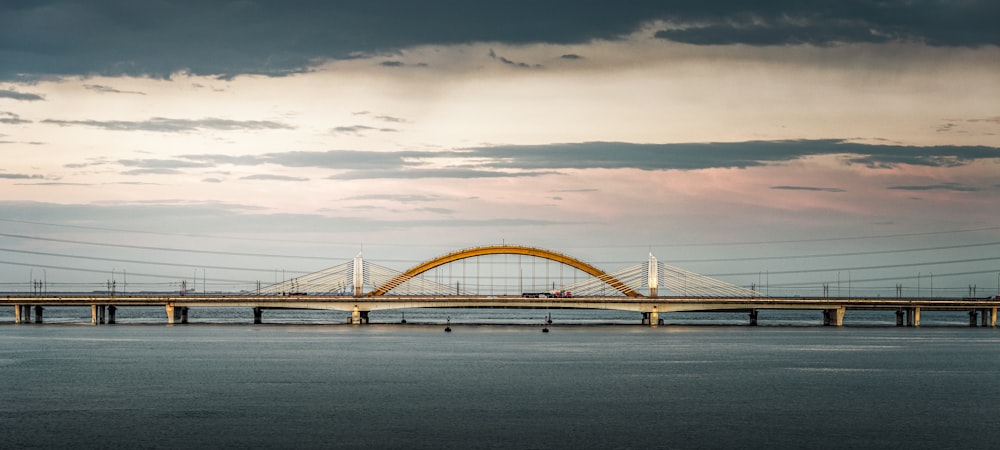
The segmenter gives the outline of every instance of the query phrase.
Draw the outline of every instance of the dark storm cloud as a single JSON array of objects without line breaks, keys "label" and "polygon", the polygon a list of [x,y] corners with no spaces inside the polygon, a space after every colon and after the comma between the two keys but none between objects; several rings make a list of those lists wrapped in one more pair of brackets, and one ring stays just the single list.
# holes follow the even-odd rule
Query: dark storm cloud
[{"label": "dark storm cloud", "polygon": [[144,131],[174,133],[181,133],[202,130],[220,130],[224,131],[243,130],[291,129],[295,127],[278,122],[250,120],[244,121],[215,118],[191,119],[179,119],[155,117],[150,119],[141,121],[107,121],[85,120],[63,120],[47,119],[41,122],[62,126],[84,126],[116,131]]},{"label": "dark storm cloud", "polygon": [[996,17],[1000,17],[1000,4],[987,0],[951,2],[929,0],[861,1],[790,1],[742,2],[737,1],[707,2],[702,6],[687,9],[687,13],[671,17],[674,26],[654,33],[657,38],[697,45],[785,45],[806,44],[822,46],[844,43],[918,42],[934,46],[970,46],[997,45],[1000,41],[1000,32],[994,24]]},{"label": "dark storm cloud", "polygon": [[[26,101],[33,101],[44,100],[44,97],[36,94],[19,92],[17,91],[0,89],[0,98],[6,98],[15,100]],[[1,77],[4,69],[0,69],[0,75]],[[2,55],[4,51],[0,50],[0,55]]]},{"label": "dark storm cloud", "polygon": [[180,71],[227,78],[243,74],[282,75],[306,71],[319,61],[392,53],[416,45],[485,42],[512,44],[544,43],[569,44],[620,38],[656,21],[671,24],[656,35],[660,38],[695,44],[743,44],[762,45],[801,43],[824,45],[840,42],[878,42],[910,40],[949,46],[975,46],[1000,44],[999,3],[987,0],[944,1],[863,1],[843,2],[830,0],[754,2],[735,1],[692,2],[686,0],[607,2],[509,0],[502,2],[486,2],[385,0],[299,1],[262,0],[221,3],[192,0],[168,0],[156,2],[125,2],[114,0],[43,0],[31,2],[4,2],[0,7],[0,79],[85,75],[148,75],[166,77]]}]

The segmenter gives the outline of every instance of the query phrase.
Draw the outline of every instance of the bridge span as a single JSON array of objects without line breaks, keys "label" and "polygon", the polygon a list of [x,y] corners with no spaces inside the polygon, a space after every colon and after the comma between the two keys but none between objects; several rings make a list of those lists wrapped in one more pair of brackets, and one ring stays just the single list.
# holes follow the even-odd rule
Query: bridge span
[{"label": "bridge span", "polygon": [[277,296],[273,295],[79,296],[0,296],[0,305],[13,306],[15,313],[15,323],[42,323],[46,306],[90,307],[92,325],[115,323],[116,310],[123,307],[156,306],[164,308],[166,324],[187,323],[188,309],[196,308],[238,307],[252,310],[254,323],[262,323],[264,311],[282,309],[333,310],[350,312],[349,323],[367,324],[370,311],[419,308],[499,308],[616,310],[637,312],[642,324],[654,326],[662,324],[662,315],[674,312],[745,312],[751,325],[757,325],[758,310],[809,310],[821,312],[824,325],[843,326],[847,310],[873,310],[896,311],[896,326],[920,326],[920,311],[968,311],[971,326],[995,327],[1000,299],[882,298],[720,297],[660,297],[594,296],[559,298],[550,297],[442,295],[385,296],[303,295]]}]

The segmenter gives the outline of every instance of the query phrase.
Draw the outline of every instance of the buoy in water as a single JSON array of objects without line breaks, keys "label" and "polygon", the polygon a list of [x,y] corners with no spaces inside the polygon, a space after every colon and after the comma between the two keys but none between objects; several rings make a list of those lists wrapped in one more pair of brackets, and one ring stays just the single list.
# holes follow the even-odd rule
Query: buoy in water
[{"label": "buoy in water", "polygon": [[450,327],[451,326],[449,326],[444,329],[445,332],[450,332],[452,331]]},{"label": "buoy in water", "polygon": [[548,327],[543,327],[542,332],[544,333],[548,333],[549,331]]}]

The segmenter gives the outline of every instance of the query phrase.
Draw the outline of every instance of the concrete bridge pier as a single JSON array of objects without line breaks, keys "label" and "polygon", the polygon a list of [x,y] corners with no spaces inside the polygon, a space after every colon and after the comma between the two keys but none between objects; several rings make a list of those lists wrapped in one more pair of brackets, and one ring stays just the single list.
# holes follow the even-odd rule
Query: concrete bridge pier
[{"label": "concrete bridge pier", "polygon": [[360,311],[356,305],[351,316],[351,323],[356,325],[361,324],[369,324],[369,311]]},{"label": "concrete bridge pier", "polygon": [[749,325],[752,326],[757,326],[758,324],[758,311],[755,309],[751,309],[749,312]]},{"label": "concrete bridge pier", "polygon": [[833,309],[827,309],[823,310],[823,315],[824,325],[829,326],[843,326],[843,319],[846,312],[846,307],[840,307]]},{"label": "concrete bridge pier", "polygon": [[253,310],[253,316],[254,318],[253,323],[256,324],[261,324],[262,322],[262,308],[258,307],[254,307]]},{"label": "concrete bridge pier", "polygon": [[977,327],[978,311],[975,309],[973,309],[969,311],[969,326],[972,327]]},{"label": "concrete bridge pier", "polygon": [[907,326],[912,327],[919,327],[920,323],[920,307],[913,307],[911,308],[906,308]]},{"label": "concrete bridge pier", "polygon": [[168,323],[172,325],[178,322],[182,324],[188,323],[188,307],[177,307],[171,304],[165,305]]},{"label": "concrete bridge pier", "polygon": [[31,323],[31,306],[27,305],[15,304],[15,323],[18,324]]},{"label": "concrete bridge pier", "polygon": [[34,323],[39,324],[43,323],[43,314],[44,308],[39,305],[34,307],[35,315],[35,319]]},{"label": "concrete bridge pier", "polygon": [[996,308],[982,308],[982,316],[981,327],[996,327]]},{"label": "concrete bridge pier", "polygon": [[905,314],[903,310],[904,309],[898,309],[896,312],[896,327],[900,327],[904,326],[904,318]]},{"label": "concrete bridge pier", "polygon": [[116,312],[117,308],[112,305],[107,306],[108,316],[107,324],[115,324],[116,322]]},{"label": "concrete bridge pier", "polygon": [[642,312],[642,325],[649,325],[652,327],[656,327],[663,324],[663,320],[659,318],[658,311],[655,310],[650,312]]}]

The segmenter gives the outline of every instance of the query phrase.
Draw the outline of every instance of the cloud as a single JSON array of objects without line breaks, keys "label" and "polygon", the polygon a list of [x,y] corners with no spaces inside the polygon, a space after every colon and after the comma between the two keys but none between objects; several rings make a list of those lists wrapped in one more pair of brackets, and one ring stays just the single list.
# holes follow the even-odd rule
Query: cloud
[{"label": "cloud", "polygon": [[248,120],[244,121],[214,118],[192,119],[179,119],[156,117],[143,121],[107,121],[85,120],[61,120],[47,119],[41,122],[63,126],[86,126],[115,131],[145,131],[171,133],[182,133],[203,130],[218,130],[222,131],[249,130],[295,129],[291,126],[280,122]]},{"label": "cloud", "polygon": [[939,183],[941,184],[919,185],[911,185],[891,186],[887,188],[893,190],[916,191],[927,191],[938,190],[962,192],[975,192],[980,190],[978,188],[964,185],[959,183]]},{"label": "cloud", "polygon": [[344,198],[343,200],[382,200],[393,201],[402,203],[421,202],[433,202],[442,200],[441,196],[414,194],[367,194],[363,195],[353,196]]},{"label": "cloud", "polygon": [[197,168],[212,167],[210,163],[188,161],[172,159],[135,159],[131,160],[118,160],[117,162],[122,165],[128,167],[137,167],[145,169],[170,169],[193,168]]},{"label": "cloud", "polygon": [[253,175],[247,176],[240,178],[243,180],[255,180],[278,181],[295,181],[299,182],[304,181],[309,181],[309,179],[307,178],[279,175],[263,174],[257,174]]},{"label": "cloud", "polygon": [[107,86],[103,85],[89,84],[84,84],[83,87],[89,90],[101,93],[113,93],[124,94],[147,95],[143,92],[135,91],[128,91],[120,90]]},{"label": "cloud", "polygon": [[401,179],[450,178],[461,179],[486,178],[529,177],[555,174],[559,172],[551,171],[509,172],[490,170],[482,170],[466,168],[439,168],[435,169],[417,169],[395,170],[390,169],[382,170],[360,170],[350,171],[340,174],[329,176],[328,179],[341,180],[374,179]]},{"label": "cloud", "polygon": [[21,119],[19,115],[9,112],[0,112],[0,123],[4,124],[15,125],[19,124],[32,123],[32,121]]},{"label": "cloud", "polygon": [[0,98],[5,98],[22,101],[34,101],[45,100],[41,95],[29,93],[24,93],[12,90],[6,90],[0,89]]},{"label": "cloud", "polygon": [[0,179],[41,179],[45,177],[38,175],[16,174],[0,173]]},{"label": "cloud", "polygon": [[137,169],[125,171],[120,174],[128,176],[149,175],[171,175],[183,173],[180,171],[175,169],[165,168],[147,168],[145,169]]},{"label": "cloud", "polygon": [[727,45],[740,44],[762,46],[805,44],[819,46],[854,43],[916,42],[934,46],[970,46],[996,45],[1000,40],[1000,34],[995,27],[989,29],[986,17],[996,17],[1000,12],[1000,6],[987,0],[976,0],[962,3],[938,2],[863,2],[841,3],[834,6],[828,2],[815,1],[742,4],[738,2],[725,2],[689,8],[667,19],[670,26],[654,33],[657,38],[694,45]]},{"label": "cloud", "polygon": [[[322,152],[301,151],[238,156],[220,155],[183,155],[178,157],[194,163],[190,166],[157,159],[143,167],[201,167],[214,164],[228,164],[250,166],[269,164],[290,167],[313,167],[346,171],[328,178],[344,180],[374,178],[416,179],[421,178],[471,178],[526,177],[557,174],[565,170],[580,169],[696,170],[718,168],[747,168],[785,162],[812,156],[827,155],[841,155],[844,164],[863,164],[870,167],[891,167],[902,164],[937,167],[957,167],[981,159],[1000,159],[1000,148],[977,146],[940,146],[922,147],[866,144],[830,139],[707,143],[643,144],[616,142],[591,142],[538,145],[505,145],[478,147],[446,151],[374,151],[334,150]],[[795,186],[779,187],[791,190]]]},{"label": "cloud", "polygon": [[1000,30],[993,19],[1000,16],[1000,5],[990,0],[968,0],[960,2],[834,2],[815,0],[796,2],[745,2],[734,0],[695,2],[681,0],[621,2],[612,6],[600,2],[508,0],[455,7],[451,2],[413,2],[408,0],[315,2],[305,4],[275,0],[215,3],[183,1],[161,2],[123,2],[111,0],[70,0],[38,3],[4,2],[0,7],[0,38],[4,43],[5,62],[0,68],[0,79],[49,76],[123,75],[168,77],[182,71],[225,78],[246,74],[280,76],[303,72],[325,60],[391,54],[402,49],[426,45],[457,45],[475,42],[519,45],[535,43],[572,44],[622,38],[654,23],[665,23],[657,37],[700,45],[739,44],[772,45],[795,43],[882,42],[905,40],[945,46],[979,46],[1000,44]]},{"label": "cloud", "polygon": [[379,116],[375,116],[375,119],[386,122],[395,123],[406,123],[407,121],[406,119],[385,115],[377,115]]},{"label": "cloud", "polygon": [[786,186],[772,186],[769,188],[776,190],[799,190],[806,191],[827,192],[838,193],[847,192],[843,189],[837,188],[822,187],[802,186]]},{"label": "cloud", "polygon": [[649,170],[691,170],[715,168],[747,168],[819,155],[850,155],[844,161],[851,164],[863,164],[874,167],[890,167],[900,164],[947,167],[962,166],[976,159],[1000,158],[1000,148],[979,146],[938,146],[924,147],[860,144],[837,139],[814,140],[753,141],[714,143],[642,144],[615,142],[591,142],[562,144],[482,147],[470,149],[469,157],[489,159],[484,167],[528,170],[545,169],[635,168]]},{"label": "cloud", "polygon": [[389,128],[379,128],[362,125],[355,125],[351,126],[339,126],[331,129],[331,133],[338,134],[361,135],[366,132],[370,131],[387,132],[397,132],[397,129]]},{"label": "cloud", "polygon": [[544,66],[537,64],[531,64],[520,62],[513,61],[505,57],[498,56],[493,49],[489,49],[488,55],[492,59],[497,60],[504,64],[521,68],[540,68]]},{"label": "cloud", "polygon": [[452,214],[456,211],[447,208],[427,207],[418,208],[413,211],[422,212],[430,212],[430,213],[446,215]]}]

